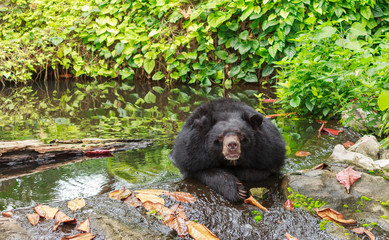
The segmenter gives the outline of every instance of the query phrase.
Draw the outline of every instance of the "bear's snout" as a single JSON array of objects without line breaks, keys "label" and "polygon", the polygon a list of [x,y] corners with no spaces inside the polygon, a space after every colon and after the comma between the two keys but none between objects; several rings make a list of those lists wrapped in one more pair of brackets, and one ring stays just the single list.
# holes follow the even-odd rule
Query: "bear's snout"
[{"label": "bear's snout", "polygon": [[228,160],[234,161],[239,159],[241,151],[240,142],[239,137],[236,135],[228,135],[223,138],[223,152],[222,152],[225,158]]}]

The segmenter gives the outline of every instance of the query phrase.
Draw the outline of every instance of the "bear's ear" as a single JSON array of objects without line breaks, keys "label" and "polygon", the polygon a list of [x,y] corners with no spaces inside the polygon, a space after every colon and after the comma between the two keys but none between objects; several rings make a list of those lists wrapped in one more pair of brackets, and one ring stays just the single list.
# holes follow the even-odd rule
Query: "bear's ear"
[{"label": "bear's ear", "polygon": [[258,131],[260,131],[260,127],[263,121],[263,116],[261,114],[257,113],[247,113],[247,112],[243,114],[242,118],[250,124],[252,128]]},{"label": "bear's ear", "polygon": [[193,127],[198,129],[198,130],[202,132],[206,132],[211,128],[212,124],[212,119],[206,116],[202,116],[201,118],[197,119],[195,119],[193,123]]}]

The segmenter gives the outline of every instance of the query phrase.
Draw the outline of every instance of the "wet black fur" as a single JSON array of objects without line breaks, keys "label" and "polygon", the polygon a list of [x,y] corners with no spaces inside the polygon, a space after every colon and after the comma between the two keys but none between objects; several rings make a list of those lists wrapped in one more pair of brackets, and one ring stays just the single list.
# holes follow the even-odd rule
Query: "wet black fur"
[{"label": "wet black fur", "polygon": [[[243,196],[239,195],[239,191],[245,191],[241,181],[260,181],[268,177],[273,173],[279,173],[281,167],[283,166],[285,158],[285,143],[278,129],[267,119],[246,104],[229,99],[225,98],[211,101],[199,107],[191,114],[182,128],[177,137],[173,150],[169,156],[173,162],[179,169],[182,174],[187,178],[196,178],[229,200],[235,202],[239,202],[243,200]],[[222,144],[219,136],[228,133],[234,132],[242,135],[241,146],[241,157],[235,162],[229,161],[225,159],[222,153]]]}]

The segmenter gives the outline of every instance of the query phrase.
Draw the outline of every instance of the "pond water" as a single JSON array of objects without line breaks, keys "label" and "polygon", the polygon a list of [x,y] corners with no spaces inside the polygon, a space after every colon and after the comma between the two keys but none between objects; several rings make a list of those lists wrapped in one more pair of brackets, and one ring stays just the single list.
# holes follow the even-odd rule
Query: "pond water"
[{"label": "pond water", "polygon": [[[94,137],[101,138],[141,138],[154,140],[153,146],[147,148],[115,153],[113,157],[82,160],[31,174],[17,176],[1,175],[6,166],[0,166],[0,210],[29,209],[39,203],[60,203],[76,198],[90,198],[99,208],[106,209],[105,205],[99,206],[99,201],[106,193],[119,188],[138,189],[144,188],[163,187],[195,193],[198,197],[204,194],[198,184],[182,180],[178,171],[168,159],[168,155],[174,143],[174,139],[185,119],[195,107],[208,100],[226,96],[243,101],[267,114],[275,113],[272,103],[260,103],[255,95],[271,99],[271,94],[263,90],[259,92],[255,87],[237,88],[233,90],[206,87],[196,88],[185,86],[175,88],[113,82],[99,83],[98,82],[63,85],[40,85],[1,90],[0,98],[0,140],[15,140],[36,139],[49,142],[55,139],[78,139]],[[223,236],[239,236],[243,233],[256,239],[276,239],[283,236],[286,227],[293,226],[294,232],[323,239],[328,239],[326,235],[318,230],[318,219],[302,211],[296,211],[292,214],[284,212],[282,205],[285,200],[279,190],[279,185],[272,182],[268,184],[272,193],[265,203],[277,210],[259,225],[253,228],[247,217],[254,218],[250,210],[241,206],[232,205],[215,195],[206,195],[196,208],[189,209],[187,214],[192,217],[209,223],[210,227]],[[288,157],[283,173],[312,167],[324,161],[329,155],[336,144],[357,140],[358,135],[343,128],[335,122],[329,122],[327,127],[346,130],[341,135],[335,136],[323,134],[319,139],[317,134],[320,124],[311,119],[301,119],[294,116],[286,118],[278,118],[273,120],[282,132],[287,143]],[[312,153],[307,158],[295,157],[294,153],[300,150]],[[210,208],[218,212],[210,218],[209,214]],[[230,229],[222,224],[233,225],[235,230]],[[273,224],[281,219],[284,224]],[[22,165],[18,172],[23,172]]]}]

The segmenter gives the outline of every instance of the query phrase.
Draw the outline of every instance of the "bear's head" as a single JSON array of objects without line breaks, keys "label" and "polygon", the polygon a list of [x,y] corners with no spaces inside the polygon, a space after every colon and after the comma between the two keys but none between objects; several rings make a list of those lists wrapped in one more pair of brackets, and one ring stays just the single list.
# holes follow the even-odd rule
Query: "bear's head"
[{"label": "bear's head", "polygon": [[212,117],[208,116],[204,116],[196,121],[197,126],[202,135],[206,134],[206,147],[210,159],[215,159],[221,162],[225,162],[229,165],[237,165],[240,159],[244,158],[247,152],[252,148],[256,146],[256,135],[260,134],[263,117],[259,113],[245,112],[237,112],[229,113],[225,112],[223,113]]}]

